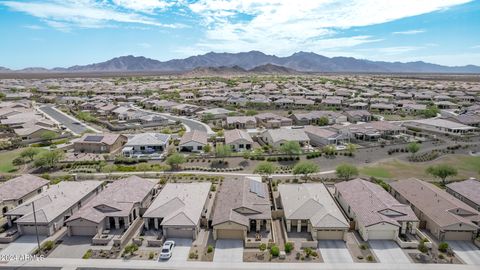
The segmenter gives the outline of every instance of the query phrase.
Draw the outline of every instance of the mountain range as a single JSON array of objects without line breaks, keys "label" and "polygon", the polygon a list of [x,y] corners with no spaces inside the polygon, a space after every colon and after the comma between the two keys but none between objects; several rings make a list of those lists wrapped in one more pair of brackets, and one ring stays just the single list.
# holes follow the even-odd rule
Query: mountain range
[{"label": "mountain range", "polygon": [[323,72],[355,72],[378,73],[480,73],[480,66],[471,65],[461,66],[444,66],[421,61],[411,62],[395,62],[373,61],[348,57],[327,57],[310,52],[298,52],[286,57],[280,57],[273,55],[268,55],[258,51],[236,53],[216,53],[212,52],[183,59],[175,59],[164,62],[140,56],[122,56],[103,62],[86,65],[76,65],[71,67],[47,69],[38,67],[19,70],[11,70],[0,66],[0,72],[23,72],[27,73],[58,72],[80,72],[84,73],[95,72],[165,72],[203,74],[212,73],[242,73],[246,72],[263,73]]}]

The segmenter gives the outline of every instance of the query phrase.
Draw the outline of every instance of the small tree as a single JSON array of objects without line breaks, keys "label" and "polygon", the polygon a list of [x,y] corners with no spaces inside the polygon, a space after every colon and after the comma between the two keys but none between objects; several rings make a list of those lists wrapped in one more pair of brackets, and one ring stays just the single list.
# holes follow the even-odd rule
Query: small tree
[{"label": "small tree", "polygon": [[306,182],[307,182],[309,174],[317,173],[319,170],[319,166],[315,163],[308,161],[300,161],[294,166],[293,170],[293,174],[295,175],[302,174],[305,181]]},{"label": "small tree", "polygon": [[49,151],[43,152],[37,155],[34,160],[34,163],[36,167],[42,167],[51,168],[55,166],[64,156],[64,152],[60,150],[55,150],[53,151]]},{"label": "small tree", "polygon": [[24,149],[20,154],[20,156],[23,158],[27,158],[31,160],[29,161],[33,161],[35,156],[40,152],[40,149],[31,147]]},{"label": "small tree", "polygon": [[41,139],[49,143],[50,144],[52,140],[56,138],[57,136],[57,134],[53,131],[46,131],[42,133],[41,132],[40,137]]},{"label": "small tree", "polygon": [[449,246],[448,243],[444,242],[441,242],[438,246],[438,250],[442,252],[447,252]]},{"label": "small tree", "polygon": [[457,175],[458,173],[457,169],[447,164],[438,164],[440,165],[429,166],[426,170],[427,173],[442,180],[442,184],[445,185],[446,183],[446,178]]},{"label": "small tree", "polygon": [[329,119],[327,117],[323,116],[319,118],[318,121],[318,125],[321,126],[325,126],[329,124]]},{"label": "small tree", "polygon": [[173,154],[169,156],[166,160],[166,163],[172,167],[172,169],[179,169],[180,165],[184,163],[185,163],[186,160],[184,156],[178,153],[173,153]]},{"label": "small tree", "polygon": [[344,163],[346,164],[342,164],[336,167],[336,173],[337,177],[346,181],[358,175],[358,170],[354,165],[348,164]]},{"label": "small tree", "polygon": [[203,151],[206,153],[210,153],[211,151],[211,146],[212,145],[208,144],[203,147]]},{"label": "small tree", "polygon": [[357,149],[356,145],[351,143],[349,143],[346,145],[346,149],[350,156],[353,156]]},{"label": "small tree", "polygon": [[290,156],[297,155],[302,153],[302,150],[300,144],[296,141],[288,141],[286,142],[280,146],[280,150],[281,152]]},{"label": "small tree", "polygon": [[217,144],[216,148],[215,149],[215,154],[217,158],[222,158],[222,162],[224,159],[224,158],[230,155],[231,155],[232,151],[231,146],[223,144]]},{"label": "small tree", "polygon": [[278,257],[280,252],[279,247],[275,245],[274,245],[270,248],[270,252],[273,257]]},{"label": "small tree", "polygon": [[288,242],[286,243],[285,244],[285,251],[288,255],[294,248],[294,244],[292,242]]},{"label": "small tree", "polygon": [[408,144],[407,149],[411,154],[412,152],[412,157],[420,150],[420,146],[419,144],[415,142],[412,142]]},{"label": "small tree", "polygon": [[334,156],[336,152],[336,147],[333,145],[327,145],[323,147],[322,151],[323,151],[325,155],[330,156]]},{"label": "small tree", "polygon": [[277,166],[273,163],[266,161],[261,161],[256,167],[254,171],[254,173],[257,173],[263,176],[265,176],[267,177],[274,173],[277,169]]}]

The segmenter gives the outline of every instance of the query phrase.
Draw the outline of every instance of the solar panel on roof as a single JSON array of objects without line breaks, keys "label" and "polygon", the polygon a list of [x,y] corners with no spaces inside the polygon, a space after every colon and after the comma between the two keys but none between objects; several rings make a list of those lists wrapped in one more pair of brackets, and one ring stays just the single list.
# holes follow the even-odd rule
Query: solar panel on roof
[{"label": "solar panel on roof", "polygon": [[257,194],[257,196],[264,198],[266,197],[266,193],[264,187],[261,182],[254,181],[250,181],[250,192]]},{"label": "solar panel on roof", "polygon": [[103,137],[104,136],[87,136],[84,141],[94,142],[98,142],[102,141]]}]

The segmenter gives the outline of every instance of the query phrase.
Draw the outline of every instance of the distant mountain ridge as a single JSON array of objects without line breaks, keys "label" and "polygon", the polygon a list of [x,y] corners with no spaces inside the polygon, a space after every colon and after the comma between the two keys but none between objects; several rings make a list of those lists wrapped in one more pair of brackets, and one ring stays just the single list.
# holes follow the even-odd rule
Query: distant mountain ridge
[{"label": "distant mountain ridge", "polygon": [[286,57],[278,57],[274,55],[268,55],[258,51],[236,53],[216,53],[212,52],[202,55],[193,56],[183,59],[175,59],[164,62],[140,56],[132,56],[132,55],[117,57],[104,62],[85,65],[78,65],[66,68],[55,68],[50,70],[39,68],[29,68],[15,71],[0,68],[0,72],[153,72],[178,72],[182,73],[198,71],[203,68],[205,73],[209,68],[218,68],[209,70],[213,72],[227,72],[226,69],[230,68],[232,72],[243,72],[237,68],[252,72],[284,73],[301,72],[355,72],[388,73],[480,73],[480,66],[471,65],[463,66],[445,66],[419,61],[402,63],[398,62],[373,61],[348,57],[327,57],[311,52],[298,52]]}]

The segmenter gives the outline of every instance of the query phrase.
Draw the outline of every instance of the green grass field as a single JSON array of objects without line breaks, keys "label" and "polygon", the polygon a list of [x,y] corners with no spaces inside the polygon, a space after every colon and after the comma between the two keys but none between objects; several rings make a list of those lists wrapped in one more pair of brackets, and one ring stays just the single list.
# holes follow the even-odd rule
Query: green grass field
[{"label": "green grass field", "polygon": [[423,162],[415,163],[396,160],[388,161],[373,165],[360,168],[360,175],[364,177],[374,177],[386,180],[398,180],[413,177],[425,180],[438,180],[427,174],[425,171],[428,166],[445,163],[454,166],[458,171],[458,175],[447,180],[464,180],[470,177],[480,177],[480,157],[476,157],[464,155],[448,155],[434,161],[428,162]]},{"label": "green grass field", "polygon": [[3,152],[0,153],[0,173],[7,173],[14,172],[16,169],[14,165],[12,164],[12,160],[19,156],[19,155],[22,150],[23,149],[15,149],[15,150]]}]

